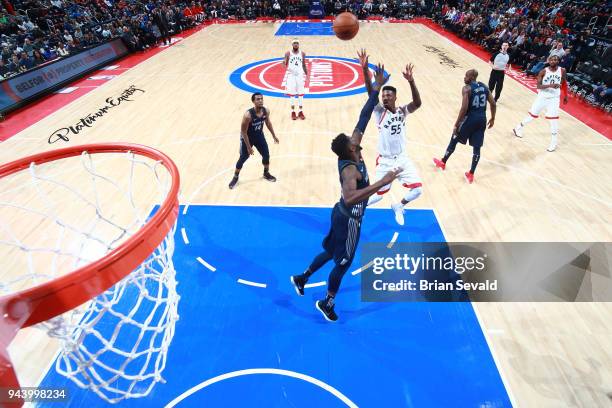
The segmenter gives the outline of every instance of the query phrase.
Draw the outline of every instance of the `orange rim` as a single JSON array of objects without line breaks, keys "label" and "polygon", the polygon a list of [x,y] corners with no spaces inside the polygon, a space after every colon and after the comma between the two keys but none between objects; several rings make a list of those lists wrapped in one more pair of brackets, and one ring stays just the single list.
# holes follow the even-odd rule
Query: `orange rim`
[{"label": "orange rim", "polygon": [[178,194],[180,183],[179,172],[174,162],[165,154],[155,149],[143,145],[120,143],[105,143],[75,146],[32,155],[0,166],[0,178],[7,176],[28,168],[31,163],[40,164],[80,155],[84,152],[91,154],[131,152],[161,162],[171,175],[172,184],[167,196],[154,216],[138,231],[123,243],[100,259],[55,279],[22,291],[0,297],[0,311],[6,324],[20,328],[27,327],[44,321],[73,309],[102,293],[130,273],[148,257],[162,242],[177,220],[179,208]]}]

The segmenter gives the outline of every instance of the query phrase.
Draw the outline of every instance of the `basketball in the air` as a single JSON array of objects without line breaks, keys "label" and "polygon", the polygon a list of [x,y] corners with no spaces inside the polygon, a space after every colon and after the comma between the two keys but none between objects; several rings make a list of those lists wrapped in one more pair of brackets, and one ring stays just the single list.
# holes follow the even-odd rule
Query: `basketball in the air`
[{"label": "basketball in the air", "polygon": [[339,14],[336,18],[333,23],[333,30],[335,34],[339,39],[344,40],[349,40],[355,37],[359,29],[359,23],[357,17],[353,14],[349,12],[344,12]]}]

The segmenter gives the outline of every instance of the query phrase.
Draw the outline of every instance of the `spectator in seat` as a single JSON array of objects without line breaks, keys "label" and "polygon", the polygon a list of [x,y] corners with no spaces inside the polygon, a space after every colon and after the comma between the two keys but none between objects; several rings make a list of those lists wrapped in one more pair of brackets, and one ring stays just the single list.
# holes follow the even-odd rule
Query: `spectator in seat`
[{"label": "spectator in seat", "polygon": [[34,47],[31,40],[28,38],[27,37],[24,41],[24,44],[22,48],[24,52],[26,52],[28,56],[32,56],[34,51]]},{"label": "spectator in seat", "polygon": [[20,72],[23,72],[32,68],[35,66],[33,58],[28,56],[26,52],[22,52],[20,56],[19,63],[19,68]]},{"label": "spectator in seat", "polygon": [[34,66],[37,66],[45,63],[47,61],[46,60],[40,52],[39,50],[34,50],[32,58],[34,63]]},{"label": "spectator in seat", "polygon": [[566,69],[567,72],[571,72],[574,64],[575,58],[574,54],[572,52],[572,47],[567,47],[569,48],[565,49],[565,53],[560,62],[559,65],[560,66]]},{"label": "spectator in seat", "polygon": [[611,102],[612,100],[612,88],[608,88],[606,84],[602,84],[597,87],[594,91],[595,101],[600,105],[605,105]]},{"label": "spectator in seat", "polygon": [[64,30],[64,32],[63,37],[66,42],[69,43],[74,40],[73,36],[70,34],[68,30]]},{"label": "spectator in seat", "polygon": [[123,33],[122,38],[130,50],[133,51],[141,50],[142,49],[140,45],[140,43],[138,39],[130,30],[127,26],[123,26]]},{"label": "spectator in seat", "polygon": [[2,78],[6,78],[10,72],[9,68],[6,65],[4,61],[5,60],[0,59],[0,75]]},{"label": "spectator in seat", "polygon": [[47,46],[41,49],[41,54],[46,61],[48,61],[56,58],[57,56],[52,50],[50,47]]},{"label": "spectator in seat", "polygon": [[106,40],[110,39],[112,37],[112,33],[109,26],[107,24],[102,31],[101,34],[103,39]]},{"label": "spectator in seat", "polygon": [[69,55],[69,51],[68,51],[63,43],[60,43],[57,47],[56,52],[59,57],[64,57]]},{"label": "spectator in seat", "polygon": [[561,60],[564,55],[565,55],[565,51],[563,48],[563,43],[560,41],[555,41],[554,43],[553,41],[553,46],[549,54],[549,56],[557,56]]},{"label": "spectator in seat", "polygon": [[7,65],[6,65],[9,72],[13,75],[14,75],[20,72],[20,62],[18,56],[15,54],[13,54]]}]

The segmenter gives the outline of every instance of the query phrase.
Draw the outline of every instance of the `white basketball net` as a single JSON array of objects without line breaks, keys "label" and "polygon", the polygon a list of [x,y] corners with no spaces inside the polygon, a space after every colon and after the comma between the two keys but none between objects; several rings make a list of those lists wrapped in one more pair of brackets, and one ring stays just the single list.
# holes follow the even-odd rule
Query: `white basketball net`
[{"label": "white basketball net", "polygon": [[[10,294],[55,278],[104,256],[140,229],[167,195],[171,184],[170,174],[161,163],[131,153],[89,154],[85,152],[80,156],[35,166],[0,180],[0,257],[9,259],[8,271],[0,271],[0,295]],[[61,349],[55,365],[59,373],[111,403],[148,395],[156,383],[163,380],[161,374],[165,367],[168,348],[174,334],[178,301],[173,261],[175,225],[147,260],[122,280],[101,295],[78,308],[38,325],[61,342]]]}]

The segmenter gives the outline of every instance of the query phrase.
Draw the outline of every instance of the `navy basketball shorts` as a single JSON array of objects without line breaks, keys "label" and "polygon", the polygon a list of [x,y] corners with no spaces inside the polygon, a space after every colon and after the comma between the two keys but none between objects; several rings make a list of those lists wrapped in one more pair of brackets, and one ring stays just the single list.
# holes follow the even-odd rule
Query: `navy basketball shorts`
[{"label": "navy basketball shorts", "polygon": [[469,141],[469,144],[474,147],[479,147],[483,145],[484,141],[484,135],[486,128],[486,117],[478,117],[474,118],[470,117],[467,117],[460,126],[457,131],[458,140],[460,143],[465,144]]},{"label": "navy basketball shorts", "polygon": [[[263,135],[261,136],[249,136],[249,141],[252,147],[256,149],[260,153],[262,157],[262,162],[264,165],[269,163],[270,155],[268,145],[266,140]],[[246,145],[241,138],[240,149],[240,157],[236,166],[239,170],[249,157],[249,154]]]},{"label": "navy basketball shorts", "polygon": [[337,203],[332,210],[331,221],[331,226],[327,235],[324,239],[322,245],[326,252],[332,255],[335,263],[340,266],[349,267],[352,263],[360,236],[361,226],[361,218],[354,218],[343,214],[339,208],[340,203]]}]

